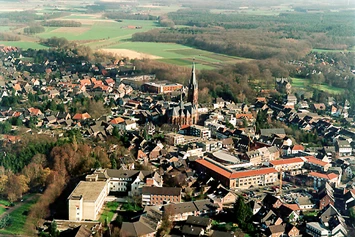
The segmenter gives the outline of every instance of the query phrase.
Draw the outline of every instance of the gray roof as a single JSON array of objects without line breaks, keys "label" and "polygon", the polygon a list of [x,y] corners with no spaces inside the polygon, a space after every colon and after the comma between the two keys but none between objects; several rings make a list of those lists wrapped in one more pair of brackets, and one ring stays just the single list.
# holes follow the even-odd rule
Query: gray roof
[{"label": "gray roof", "polygon": [[274,134],[286,134],[285,131],[285,129],[283,128],[275,128],[271,129],[260,129],[260,132],[261,136],[272,136]]},{"label": "gray roof", "polygon": [[181,194],[181,188],[169,187],[143,187],[142,192],[143,195],[165,195],[176,196],[180,196]]},{"label": "gray roof", "polygon": [[194,236],[200,236],[203,231],[203,228],[195,226],[184,225],[181,232],[182,232],[183,235]]},{"label": "gray roof", "polygon": [[130,222],[123,222],[122,225],[120,232],[121,235],[119,236],[134,237],[138,237],[144,235],[150,234],[155,232],[155,230],[149,227],[143,223],[138,221],[139,222],[128,223]]},{"label": "gray roof", "polygon": [[203,217],[195,216],[188,216],[188,218],[185,223],[186,225],[190,225],[202,227],[206,228],[207,227],[211,224],[211,220],[212,219]]}]

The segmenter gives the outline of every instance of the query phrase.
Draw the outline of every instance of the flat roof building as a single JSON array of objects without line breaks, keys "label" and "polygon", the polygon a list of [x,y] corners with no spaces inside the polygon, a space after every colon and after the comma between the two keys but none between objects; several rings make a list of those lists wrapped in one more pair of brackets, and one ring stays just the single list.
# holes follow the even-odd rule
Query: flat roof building
[{"label": "flat roof building", "polygon": [[77,221],[86,220],[97,220],[100,211],[109,192],[108,182],[104,181],[94,181],[96,182],[88,181],[81,181],[76,187],[73,191],[68,198],[69,208],[69,220]]}]

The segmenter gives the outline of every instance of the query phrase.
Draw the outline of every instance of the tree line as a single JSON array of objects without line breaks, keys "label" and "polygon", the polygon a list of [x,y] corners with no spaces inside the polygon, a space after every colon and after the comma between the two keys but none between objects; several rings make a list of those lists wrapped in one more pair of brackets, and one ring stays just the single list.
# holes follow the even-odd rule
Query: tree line
[{"label": "tree line", "polygon": [[109,19],[113,19],[115,20],[119,19],[134,20],[156,20],[157,18],[157,16],[150,15],[148,14],[138,14],[128,13],[121,11],[115,11],[111,12],[106,12],[103,16]]},{"label": "tree line", "polygon": [[34,25],[36,26],[31,26],[24,28],[24,33],[27,34],[34,34],[41,33],[45,32],[45,28],[44,27],[39,25]]},{"label": "tree line", "polygon": [[81,22],[75,21],[58,20],[53,20],[49,21],[45,21],[41,23],[43,26],[52,27],[80,27],[82,26]]},{"label": "tree line", "polygon": [[3,41],[19,41],[21,38],[19,36],[8,33],[6,33],[0,32],[0,40]]}]

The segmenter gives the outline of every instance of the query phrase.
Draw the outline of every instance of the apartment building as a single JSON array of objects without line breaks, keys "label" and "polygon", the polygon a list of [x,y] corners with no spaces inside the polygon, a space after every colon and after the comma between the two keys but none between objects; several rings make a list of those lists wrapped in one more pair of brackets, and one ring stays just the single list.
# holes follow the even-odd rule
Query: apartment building
[{"label": "apartment building", "polygon": [[207,174],[221,182],[221,184],[231,189],[247,189],[253,186],[260,186],[269,185],[273,184],[278,181],[278,177],[279,173],[275,168],[264,168],[252,170],[248,170],[236,171],[229,168],[213,160],[208,158],[196,160],[196,166],[199,172]]},{"label": "apartment building", "polygon": [[169,187],[143,187],[142,192],[142,204],[145,205],[162,205],[168,203],[180,203],[181,201],[181,188]]},{"label": "apartment building", "polygon": [[305,162],[304,161],[302,158],[297,157],[297,158],[284,159],[269,161],[270,165],[278,171],[286,171],[297,170],[302,168]]}]

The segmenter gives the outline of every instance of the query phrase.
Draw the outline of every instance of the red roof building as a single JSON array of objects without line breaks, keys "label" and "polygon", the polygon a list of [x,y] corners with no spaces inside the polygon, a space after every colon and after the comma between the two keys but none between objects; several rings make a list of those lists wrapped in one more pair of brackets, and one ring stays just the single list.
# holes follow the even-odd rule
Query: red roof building
[{"label": "red roof building", "polygon": [[202,159],[196,160],[197,166],[199,171],[208,174],[221,182],[222,184],[231,189],[235,188],[246,189],[252,186],[260,186],[273,184],[277,182],[279,173],[276,169],[272,168],[264,168],[252,170],[235,171],[209,158]]},{"label": "red roof building", "polygon": [[78,113],[74,115],[72,119],[75,120],[85,120],[91,118],[91,117],[88,113],[84,113],[82,114]]}]

